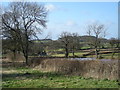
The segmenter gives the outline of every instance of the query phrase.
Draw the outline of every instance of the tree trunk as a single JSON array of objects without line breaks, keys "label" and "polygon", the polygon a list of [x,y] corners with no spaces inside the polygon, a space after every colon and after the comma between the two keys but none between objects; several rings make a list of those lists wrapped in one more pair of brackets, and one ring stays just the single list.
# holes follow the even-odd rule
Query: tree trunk
[{"label": "tree trunk", "polygon": [[28,64],[28,55],[25,55],[26,63],[27,66]]},{"label": "tree trunk", "polygon": [[75,55],[74,54],[74,49],[72,53],[74,58]]},{"label": "tree trunk", "polygon": [[68,48],[66,48],[65,58],[66,57],[68,57]]},{"label": "tree trunk", "polygon": [[98,57],[98,43],[99,45],[98,40],[98,35],[96,35],[95,46],[95,53],[97,59]]},{"label": "tree trunk", "polygon": [[13,58],[12,62],[14,67],[15,67],[15,63],[16,57],[16,50],[13,50]]},{"label": "tree trunk", "polygon": [[96,58],[98,58],[98,51],[96,47],[95,52]]},{"label": "tree trunk", "polygon": [[28,42],[27,40],[26,45],[25,53],[26,65],[28,65]]},{"label": "tree trunk", "polygon": [[73,58],[75,56],[74,53],[74,45],[72,50]]},{"label": "tree trunk", "polygon": [[66,43],[65,52],[65,57],[68,57],[69,53],[68,49],[68,45]]},{"label": "tree trunk", "polygon": [[25,53],[26,65],[28,65],[28,51],[29,47],[28,49],[29,45],[28,36],[26,26],[25,29],[25,41],[26,39],[25,44]]},{"label": "tree trunk", "polygon": [[23,54],[25,58],[25,64],[28,65],[28,54],[25,52],[27,52],[26,49],[23,49]]}]

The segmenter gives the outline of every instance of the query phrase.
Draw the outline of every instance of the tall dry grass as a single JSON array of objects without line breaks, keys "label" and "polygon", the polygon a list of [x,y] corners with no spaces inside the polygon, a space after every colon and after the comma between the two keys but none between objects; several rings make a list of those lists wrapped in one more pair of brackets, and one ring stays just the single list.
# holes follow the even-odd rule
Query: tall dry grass
[{"label": "tall dry grass", "polygon": [[63,74],[72,75],[77,75],[85,77],[90,77],[100,79],[105,79],[114,80],[118,79],[118,63],[115,59],[115,61],[105,61],[107,62],[103,61],[93,60],[84,61],[72,60],[60,58],[52,59],[45,59],[33,58],[32,60],[31,58],[31,62],[30,64],[36,68],[44,71],[51,71],[58,72]]},{"label": "tall dry grass", "polygon": [[6,56],[6,57],[9,61],[16,62],[22,61],[23,63],[25,60],[25,59],[22,53],[21,52],[17,53],[19,52],[15,53],[15,56],[13,52],[9,52]]}]

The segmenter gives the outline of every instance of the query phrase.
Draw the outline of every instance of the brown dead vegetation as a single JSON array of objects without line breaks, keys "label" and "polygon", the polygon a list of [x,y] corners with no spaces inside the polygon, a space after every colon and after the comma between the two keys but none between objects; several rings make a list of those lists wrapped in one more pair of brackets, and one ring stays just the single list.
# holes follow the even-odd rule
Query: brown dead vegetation
[{"label": "brown dead vegetation", "polygon": [[[76,75],[89,78],[90,77],[99,79],[103,79],[116,80],[118,79],[118,75],[119,73],[118,69],[119,65],[118,60],[105,61],[95,60],[81,60],[83,61],[77,60],[70,60],[70,58],[45,58],[33,57],[35,58],[30,58],[29,61],[29,66],[33,68],[38,69],[42,71],[52,72],[56,72],[68,75]],[[13,66],[13,63],[10,61],[6,59],[3,59],[2,62],[2,66],[4,67],[8,67]],[[15,62],[15,66],[18,67],[24,66],[26,65],[22,62]]]},{"label": "brown dead vegetation", "polygon": [[72,75],[77,75],[85,77],[91,77],[99,79],[108,79],[112,80],[116,79],[114,80],[118,79],[118,62],[117,60],[109,61],[88,60],[83,61],[73,60],[66,59],[62,58],[50,59],[38,59],[40,58],[34,59],[35,58],[31,59],[31,63],[28,63],[34,67],[43,71],[49,71],[58,72],[63,74]]}]

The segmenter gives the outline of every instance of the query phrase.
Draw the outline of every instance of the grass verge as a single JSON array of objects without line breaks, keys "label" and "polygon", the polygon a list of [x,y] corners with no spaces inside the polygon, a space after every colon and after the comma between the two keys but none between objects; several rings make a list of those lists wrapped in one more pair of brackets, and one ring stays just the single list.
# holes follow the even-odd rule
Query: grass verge
[{"label": "grass verge", "polygon": [[[98,80],[90,78],[84,78],[80,76],[71,76],[63,75],[58,73],[50,72],[41,72],[41,71],[30,68],[7,68],[9,69],[3,68],[3,70],[8,70],[9,72],[10,73],[3,72],[3,83],[2,81],[3,86],[2,86],[3,88],[7,87],[14,88],[24,88],[22,87],[27,88],[118,88],[118,82],[114,80],[108,80],[106,79],[102,80]],[[10,70],[14,71],[15,72],[10,72]]]}]

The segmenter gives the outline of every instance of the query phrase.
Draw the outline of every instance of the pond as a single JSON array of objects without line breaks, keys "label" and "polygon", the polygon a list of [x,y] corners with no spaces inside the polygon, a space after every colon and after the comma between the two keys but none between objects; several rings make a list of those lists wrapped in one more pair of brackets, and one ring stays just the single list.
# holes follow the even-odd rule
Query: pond
[{"label": "pond", "polygon": [[[70,60],[98,60],[95,58],[70,58]],[[118,61],[118,60],[106,59],[97,59],[100,61]]]}]

